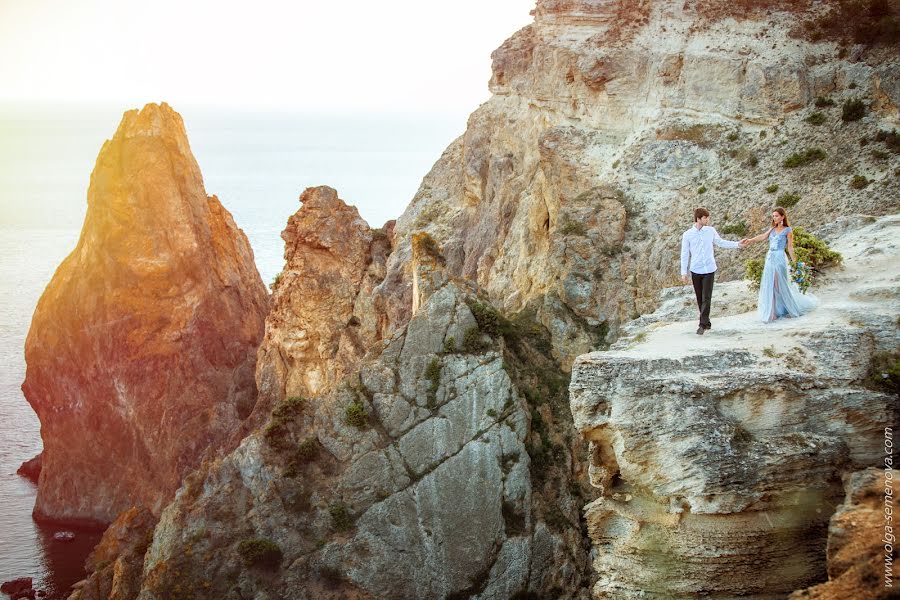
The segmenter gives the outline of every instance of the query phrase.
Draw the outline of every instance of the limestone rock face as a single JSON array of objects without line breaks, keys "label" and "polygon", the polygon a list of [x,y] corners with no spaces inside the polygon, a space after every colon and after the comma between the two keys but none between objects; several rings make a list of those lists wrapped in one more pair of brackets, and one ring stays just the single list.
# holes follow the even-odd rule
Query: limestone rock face
[{"label": "limestone rock face", "polygon": [[[896,546],[896,521],[894,514],[886,515],[885,502],[886,488],[892,490],[891,507],[895,506],[896,484],[900,471],[888,468],[871,468],[852,473],[845,481],[846,498],[832,517],[829,524],[827,554],[828,582],[805,590],[798,591],[790,596],[790,600],[836,600],[850,598],[861,600],[877,600],[897,596],[895,579],[892,587],[885,587],[886,545],[893,550]],[[886,532],[886,526],[891,527],[890,536]],[[896,564],[896,556],[892,556],[890,560]],[[892,518],[891,522],[886,521],[888,515]]]},{"label": "limestone rock face", "polygon": [[331,187],[323,186],[306,189],[300,197],[302,207],[290,218],[282,236],[285,242],[285,268],[277,279],[272,298],[272,309],[266,320],[266,333],[259,350],[257,382],[261,395],[260,409],[266,416],[275,403],[290,397],[320,395],[343,378],[379,338],[379,312],[373,304],[372,289],[384,279],[386,257],[390,250],[391,221],[382,230],[371,230],[355,207],[346,205]]},{"label": "limestone rock face", "polygon": [[126,112],[113,138],[104,143],[91,176],[86,217],[77,246],[56,271],[36,307],[25,348],[27,369],[23,392],[40,419],[44,450],[34,515],[41,519],[108,523],[131,505],[146,505],[155,515],[170,501],[184,474],[199,464],[203,456],[225,445],[257,402],[254,372],[268,301],[248,240],[216,197],[206,195],[200,171],[189,146],[181,116],[164,103]]},{"label": "limestone rock face", "polygon": [[[894,394],[867,386],[876,353],[894,351],[900,344],[896,319],[900,306],[899,217],[866,220],[831,242],[844,255],[845,269],[831,274],[816,292],[822,306],[798,319],[782,319],[766,326],[756,320],[755,312],[713,317],[714,328],[700,339],[694,334],[695,320],[672,323],[648,318],[642,335],[620,341],[612,351],[586,354],[575,360],[570,388],[571,408],[576,427],[591,444],[590,481],[603,494],[584,508],[596,555],[594,567],[600,577],[593,590],[594,598],[734,598],[782,598],[794,590],[826,580],[825,549],[829,517],[845,496],[841,478],[884,459],[884,429],[900,422],[900,411]],[[832,576],[847,569],[845,554],[837,549],[840,517],[836,517],[828,543]],[[665,312],[672,315],[673,298],[664,304]],[[681,287],[686,301],[691,292]]]},{"label": "limestone rock face", "polygon": [[[471,286],[441,274],[440,250],[419,239],[410,268],[417,273],[417,309],[405,327],[374,348],[342,383],[306,400],[289,399],[276,405],[267,427],[248,436],[234,452],[191,475],[162,516],[145,562],[141,600],[160,600],[177,591],[221,598],[384,598],[413,599],[459,597],[505,599],[524,591],[556,598],[587,598],[587,559],[578,522],[575,485],[535,481],[526,442],[535,418],[498,347],[480,330],[469,303],[473,302]],[[241,545],[261,539],[278,546],[282,555],[264,577],[242,557]],[[570,482],[569,458],[564,459],[562,481]]]},{"label": "limestone rock face", "polygon": [[[614,338],[623,324],[656,308],[659,289],[677,284],[680,234],[690,226],[692,209],[701,204],[711,209],[715,227],[758,234],[782,193],[796,193],[801,199],[791,210],[792,218],[811,231],[846,212],[886,214],[900,209],[891,163],[881,142],[874,146],[881,154],[859,151],[861,137],[872,141],[879,130],[897,127],[897,52],[842,54],[832,42],[812,42],[791,36],[805,17],[800,3],[764,3],[768,11],[723,10],[724,2],[642,1],[626,2],[541,0],[537,3],[534,23],[517,32],[493,53],[492,97],[471,114],[465,132],[446,149],[397,223],[386,277],[377,292],[389,316],[386,334],[408,321],[412,280],[409,264],[412,234],[426,230],[445,251],[449,273],[474,281],[507,314],[532,309],[553,336],[553,353],[567,369],[575,357]],[[741,277],[746,254],[719,252],[719,280]],[[783,167],[786,157],[814,146],[827,150],[825,160],[797,169]],[[841,122],[841,104],[857,97],[868,105],[866,117],[854,123]],[[862,190],[848,185],[855,173],[874,181]],[[814,111],[822,112],[826,122],[818,127],[804,120]],[[833,106],[813,106],[819,95],[835,102]]]}]

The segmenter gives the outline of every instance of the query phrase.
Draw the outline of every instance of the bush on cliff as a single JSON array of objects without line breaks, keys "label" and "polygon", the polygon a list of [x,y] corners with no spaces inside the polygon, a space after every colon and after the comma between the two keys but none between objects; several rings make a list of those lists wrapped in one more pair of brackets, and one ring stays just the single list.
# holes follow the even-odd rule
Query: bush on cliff
[{"label": "bush on cliff", "polygon": [[784,161],[784,167],[789,168],[794,168],[807,165],[815,161],[823,160],[826,156],[826,153],[821,148],[808,148],[801,152],[792,154]]},{"label": "bush on cliff", "polygon": [[281,549],[276,543],[271,540],[263,538],[254,538],[241,541],[238,548],[239,553],[247,566],[258,566],[275,569],[279,567],[283,557]]},{"label": "bush on cliff", "polygon": [[356,427],[359,429],[365,429],[368,425],[368,414],[363,404],[359,401],[354,401],[347,406],[345,413],[345,423]]},{"label": "bush on cliff", "polygon": [[866,110],[866,104],[861,99],[849,99],[843,104],[842,111],[842,120],[847,122],[860,120],[865,114]]},{"label": "bush on cliff", "polygon": [[896,395],[900,395],[900,350],[896,350],[892,352],[878,352],[873,356],[873,360],[866,378],[866,385],[877,390]]},{"label": "bush on cliff", "polygon": [[[807,232],[801,227],[794,227],[793,230],[794,247],[797,260],[805,263],[810,269],[810,277],[814,280],[816,274],[823,268],[838,264],[842,261],[842,255],[830,249],[824,241]],[[764,264],[763,259],[750,259],[745,262],[745,277],[748,281],[752,289],[759,290]]]},{"label": "bush on cliff", "polygon": [[292,396],[276,405],[271,414],[270,420],[264,431],[264,436],[267,442],[272,448],[279,449],[285,449],[289,445],[287,424],[295,418],[302,410],[305,402],[304,398],[297,396]]}]

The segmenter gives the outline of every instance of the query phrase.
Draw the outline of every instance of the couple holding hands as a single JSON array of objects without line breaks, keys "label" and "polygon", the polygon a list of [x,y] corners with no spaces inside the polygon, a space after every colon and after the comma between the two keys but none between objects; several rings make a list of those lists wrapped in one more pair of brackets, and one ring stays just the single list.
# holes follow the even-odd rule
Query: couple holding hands
[{"label": "couple holding hands", "polygon": [[796,262],[793,244],[793,236],[785,210],[781,207],[773,208],[771,228],[760,235],[737,242],[722,239],[713,227],[709,226],[709,211],[699,206],[694,212],[694,225],[682,235],[681,260],[681,277],[686,284],[690,273],[700,312],[700,321],[696,334],[701,335],[711,327],[709,313],[716,265],[713,252],[713,244],[725,248],[744,248],[759,241],[768,240],[769,246],[760,284],[757,314],[762,322],[767,323],[782,317],[797,317],[815,307],[818,301],[813,297],[803,294],[790,278],[785,251],[789,254],[792,264]]}]

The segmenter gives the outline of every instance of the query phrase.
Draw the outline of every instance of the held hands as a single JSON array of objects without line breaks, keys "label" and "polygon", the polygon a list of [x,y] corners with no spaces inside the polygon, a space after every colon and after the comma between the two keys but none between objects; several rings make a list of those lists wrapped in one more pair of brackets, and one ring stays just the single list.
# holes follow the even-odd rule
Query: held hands
[{"label": "held hands", "polygon": [[752,242],[750,239],[746,239],[746,238],[739,241],[739,248],[743,249],[744,248],[750,245]]}]

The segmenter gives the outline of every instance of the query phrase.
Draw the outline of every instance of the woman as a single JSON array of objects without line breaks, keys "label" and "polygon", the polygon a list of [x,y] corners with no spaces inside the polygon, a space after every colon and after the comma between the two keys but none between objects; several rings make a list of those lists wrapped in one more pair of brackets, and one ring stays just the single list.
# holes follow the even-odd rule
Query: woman
[{"label": "woman", "polygon": [[780,317],[797,317],[814,308],[818,303],[815,297],[803,294],[789,276],[788,265],[785,255],[785,249],[789,255],[792,263],[796,263],[793,242],[793,234],[784,208],[776,207],[772,213],[772,225],[766,232],[745,241],[751,244],[768,238],[769,250],[767,254],[760,284],[757,314],[764,323],[773,321]]}]

